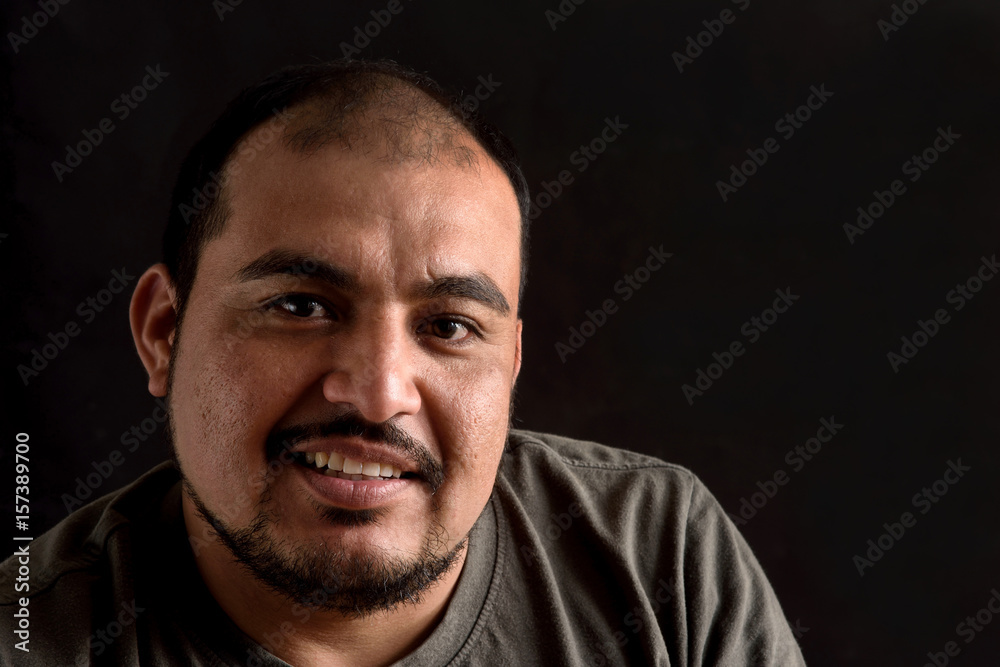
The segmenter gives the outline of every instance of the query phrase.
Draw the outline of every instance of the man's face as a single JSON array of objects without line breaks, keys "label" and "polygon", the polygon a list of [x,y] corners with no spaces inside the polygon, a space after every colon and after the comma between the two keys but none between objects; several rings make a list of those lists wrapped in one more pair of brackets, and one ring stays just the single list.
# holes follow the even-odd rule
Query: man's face
[{"label": "man's face", "polygon": [[[186,480],[204,511],[238,535],[243,547],[266,554],[262,567],[288,566],[294,572],[348,569],[347,582],[428,566],[427,560],[454,554],[489,498],[507,433],[511,394],[520,363],[520,323],[516,316],[519,273],[519,210],[509,179],[478,147],[478,166],[456,166],[447,152],[431,162],[385,160],[382,151],[344,150],[334,145],[305,156],[276,141],[244,163],[237,157],[225,190],[231,211],[222,234],[205,245],[186,307],[171,371],[170,402],[174,447]],[[376,478],[356,477],[357,463]],[[317,467],[330,454],[334,469]],[[360,436],[351,433],[362,426],[375,427]]]}]

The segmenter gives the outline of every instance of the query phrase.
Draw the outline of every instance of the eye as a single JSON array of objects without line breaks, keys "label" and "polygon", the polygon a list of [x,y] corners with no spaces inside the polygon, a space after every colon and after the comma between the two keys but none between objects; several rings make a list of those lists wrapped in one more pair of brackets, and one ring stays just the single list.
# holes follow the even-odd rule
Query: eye
[{"label": "eye", "polygon": [[280,309],[295,317],[305,319],[331,316],[331,312],[323,303],[314,297],[302,294],[291,294],[278,297],[270,301],[266,306],[269,310]]},{"label": "eye", "polygon": [[418,333],[429,333],[434,336],[452,343],[461,343],[466,342],[472,335],[478,335],[478,331],[472,325],[456,319],[443,317],[426,321],[418,330]]},{"label": "eye", "polygon": [[463,332],[468,330],[462,324],[453,320],[441,319],[432,322],[430,326],[433,334],[439,337],[450,340],[463,336]]}]

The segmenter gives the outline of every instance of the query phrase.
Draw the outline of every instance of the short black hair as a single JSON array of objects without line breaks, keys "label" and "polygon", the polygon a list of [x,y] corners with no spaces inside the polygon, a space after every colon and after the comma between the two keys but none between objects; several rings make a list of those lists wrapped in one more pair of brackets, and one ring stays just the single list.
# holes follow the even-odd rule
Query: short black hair
[{"label": "short black hair", "polygon": [[[416,126],[428,119],[436,129],[465,129],[506,174],[515,192],[520,212],[520,270],[518,306],[519,312],[527,276],[529,237],[529,190],[514,146],[502,132],[454,94],[448,93],[433,79],[390,60],[341,60],[287,67],[242,90],[185,157],[174,188],[163,243],[163,258],[175,286],[179,318],[191,292],[203,246],[222,232],[229,211],[223,193],[225,168],[250,132],[270,121],[278,124],[277,133],[283,134],[292,110],[317,103],[322,113],[283,141],[290,147],[303,153],[314,150],[337,138],[349,148],[358,126],[353,124],[365,110],[393,104],[394,119],[402,119],[412,125],[403,132],[423,129]],[[401,150],[399,134],[395,137],[397,153]],[[422,93],[407,96],[406,91]],[[404,104],[395,104],[402,97]]]}]

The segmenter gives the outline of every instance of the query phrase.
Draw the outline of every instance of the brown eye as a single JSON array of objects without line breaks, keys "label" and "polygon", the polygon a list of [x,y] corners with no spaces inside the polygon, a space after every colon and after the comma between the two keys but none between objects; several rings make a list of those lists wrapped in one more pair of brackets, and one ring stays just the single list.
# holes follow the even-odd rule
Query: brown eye
[{"label": "brown eye", "polygon": [[438,317],[431,319],[426,319],[418,326],[417,334],[430,335],[446,343],[454,345],[462,345],[468,342],[475,336],[480,336],[480,332],[473,323],[453,317]]},{"label": "brown eye", "polygon": [[432,333],[436,336],[449,340],[456,340],[464,337],[463,333],[467,332],[467,328],[462,324],[454,320],[440,319],[431,323]]}]

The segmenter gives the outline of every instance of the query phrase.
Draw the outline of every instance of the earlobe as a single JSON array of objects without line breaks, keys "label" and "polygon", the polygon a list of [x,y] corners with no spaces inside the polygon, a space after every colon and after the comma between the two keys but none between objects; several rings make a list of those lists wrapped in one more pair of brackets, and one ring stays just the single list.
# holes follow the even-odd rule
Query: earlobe
[{"label": "earlobe", "polygon": [[152,266],[140,277],[132,297],[130,307],[130,325],[138,354],[149,376],[148,389],[153,396],[162,397],[167,394],[167,381],[177,319],[175,292],[169,272],[165,264],[160,263]]}]

